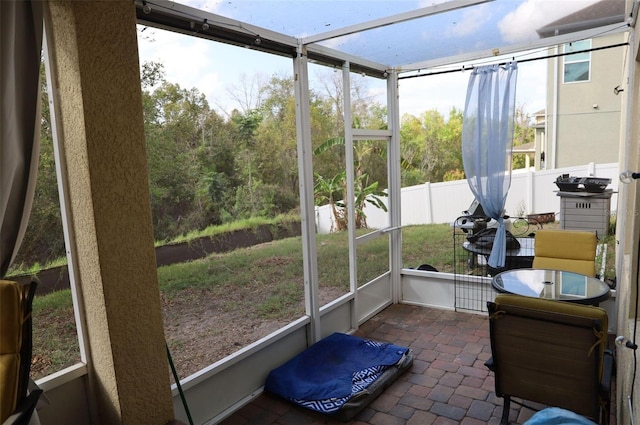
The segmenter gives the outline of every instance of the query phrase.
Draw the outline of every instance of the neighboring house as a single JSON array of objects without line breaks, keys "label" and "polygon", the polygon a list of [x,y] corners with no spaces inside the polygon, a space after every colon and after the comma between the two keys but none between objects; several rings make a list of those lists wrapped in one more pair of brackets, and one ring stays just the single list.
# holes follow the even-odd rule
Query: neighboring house
[{"label": "neighboring house", "polygon": [[536,152],[535,145],[536,147],[536,142],[532,142],[516,146],[513,146],[512,153],[514,155],[524,155],[525,161],[525,168],[531,167],[534,161]]},{"label": "neighboring house", "polygon": [[[619,89],[627,88],[627,81],[622,81],[628,61],[627,46],[609,47],[627,42],[625,33],[615,33],[549,48],[549,56],[559,55],[548,60],[547,73],[547,104],[546,115],[535,114],[536,128],[536,169],[552,169],[596,162],[615,162],[619,160],[619,150],[621,141],[624,136],[623,125],[623,96],[619,95]],[[536,30],[542,38],[578,30],[586,23],[598,22],[604,25],[620,22],[625,9],[624,0],[604,0]],[[581,53],[564,55],[572,51]]]}]

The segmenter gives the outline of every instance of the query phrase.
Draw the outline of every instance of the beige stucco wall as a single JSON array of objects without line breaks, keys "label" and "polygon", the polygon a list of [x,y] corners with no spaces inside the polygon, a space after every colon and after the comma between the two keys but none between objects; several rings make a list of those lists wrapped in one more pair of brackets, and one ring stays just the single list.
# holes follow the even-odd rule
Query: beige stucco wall
[{"label": "beige stucco wall", "polygon": [[68,194],[74,258],[77,264],[76,279],[80,284],[81,307],[84,311],[84,335],[87,347],[91,406],[97,423],[122,424],[164,424],[174,417],[156,270],[149,199],[134,2],[127,0],[116,1],[52,1],[48,3],[53,39],[49,40],[56,58],[52,63],[59,102]]},{"label": "beige stucco wall", "polygon": [[[620,120],[621,120],[623,96],[614,94],[613,87],[626,85],[623,76],[625,60],[628,56],[623,46],[591,52],[590,80],[585,82],[563,83],[564,57],[549,59],[547,82],[547,125],[545,154],[548,161],[547,169],[587,164],[591,162],[617,162],[621,133]],[[592,40],[592,48],[596,48],[625,42],[624,34],[613,34]],[[556,137],[555,150],[556,154],[555,167],[553,167],[553,141]],[[555,84],[557,81],[557,108],[554,95]],[[563,52],[560,46],[556,52]],[[554,128],[557,122],[557,132]]]},{"label": "beige stucco wall", "polygon": [[[638,296],[638,262],[640,226],[640,180],[619,187],[619,198],[621,202],[618,209],[618,232],[617,236],[621,249],[617,279],[618,301],[618,334],[634,340],[633,332],[636,322],[635,308]],[[640,171],[640,64],[638,60],[638,42],[640,31],[636,27],[632,31],[634,39],[627,59],[633,61],[634,76],[631,87],[624,87],[627,98],[632,105],[629,122],[630,137],[628,143],[624,143],[620,155],[621,166],[636,171]],[[634,352],[627,348],[617,347],[616,353],[617,371],[616,379],[617,393],[617,424],[630,424],[632,416],[634,423],[640,423],[640,382],[636,378],[633,399],[633,412],[630,407],[631,386],[634,380],[633,373]],[[628,1],[628,11],[632,2]],[[625,227],[623,232],[620,223]]]}]

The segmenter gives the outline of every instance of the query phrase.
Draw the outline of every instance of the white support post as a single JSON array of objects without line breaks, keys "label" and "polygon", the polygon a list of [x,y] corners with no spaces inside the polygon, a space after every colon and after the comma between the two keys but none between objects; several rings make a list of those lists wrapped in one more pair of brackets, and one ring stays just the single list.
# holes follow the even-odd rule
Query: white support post
[{"label": "white support post", "polygon": [[308,343],[312,344],[321,339],[319,304],[319,286],[316,241],[313,166],[312,161],[313,151],[311,139],[308,73],[308,62],[304,46],[300,45],[294,63],[297,143],[298,155],[298,167],[300,191],[301,223],[306,313],[310,318],[310,332],[308,336]]},{"label": "white support post", "polygon": [[401,180],[400,167],[401,163],[400,150],[400,120],[398,100],[398,74],[396,70],[391,70],[387,78],[387,95],[388,127],[391,132],[391,136],[388,143],[388,158],[387,162],[388,172],[389,210],[389,227],[394,230],[390,233],[389,248],[389,256],[391,276],[392,298],[392,303],[398,303],[401,298],[402,241],[401,222]]},{"label": "white support post", "polygon": [[343,91],[343,102],[345,149],[345,159],[347,194],[347,210],[348,230],[349,252],[349,262],[350,292],[354,294],[351,312],[351,329],[357,329],[358,325],[357,302],[358,304],[357,259],[356,229],[355,216],[355,191],[353,131],[352,126],[351,90],[350,62],[344,62],[342,69]]},{"label": "white support post", "polygon": [[[551,143],[551,149],[547,151],[545,164],[548,164],[545,169],[556,169],[558,164],[557,157],[557,141],[559,132],[558,129],[558,110],[559,102],[558,98],[559,84],[559,58],[555,57],[553,60],[553,94],[552,103],[553,107]],[[558,54],[560,50],[559,46],[555,46],[553,54]]]}]

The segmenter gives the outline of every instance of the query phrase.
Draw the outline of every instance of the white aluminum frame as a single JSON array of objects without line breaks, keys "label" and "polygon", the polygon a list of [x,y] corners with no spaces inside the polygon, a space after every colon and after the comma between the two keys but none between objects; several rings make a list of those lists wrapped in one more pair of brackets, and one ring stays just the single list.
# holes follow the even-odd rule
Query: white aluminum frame
[{"label": "white aluminum frame", "polygon": [[298,54],[294,61],[294,77],[296,108],[298,160],[298,170],[300,182],[300,195],[304,281],[306,314],[311,318],[311,325],[309,335],[309,345],[321,339],[321,334],[319,318],[320,314],[319,295],[319,285],[316,241],[313,163],[312,159],[313,151],[311,137],[309,94],[308,61],[304,46],[298,45]]}]

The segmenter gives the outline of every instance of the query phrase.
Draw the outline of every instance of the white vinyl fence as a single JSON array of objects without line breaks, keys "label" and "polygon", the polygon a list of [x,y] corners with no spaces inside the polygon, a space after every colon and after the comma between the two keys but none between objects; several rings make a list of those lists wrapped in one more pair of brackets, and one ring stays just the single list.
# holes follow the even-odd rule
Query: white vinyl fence
[{"label": "white vinyl fence", "polygon": [[[560,197],[555,193],[558,189],[554,182],[559,175],[566,174],[578,177],[587,177],[610,178],[612,183],[607,188],[613,190],[611,201],[612,214],[617,210],[617,197],[619,169],[619,163],[597,164],[591,163],[587,165],[550,170],[536,171],[532,168],[513,171],[511,185],[506,204],[506,214],[512,216],[523,216],[529,214],[555,213],[558,221],[560,217]],[[451,223],[470,207],[474,199],[466,180],[447,182],[422,184],[401,189],[401,222],[403,226],[421,224]],[[318,233],[328,233],[334,230],[334,221],[329,204],[316,208],[316,224]],[[380,229],[388,226],[388,214],[380,209],[367,205],[365,211],[368,227]],[[382,199],[386,203],[386,198]]]}]

